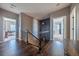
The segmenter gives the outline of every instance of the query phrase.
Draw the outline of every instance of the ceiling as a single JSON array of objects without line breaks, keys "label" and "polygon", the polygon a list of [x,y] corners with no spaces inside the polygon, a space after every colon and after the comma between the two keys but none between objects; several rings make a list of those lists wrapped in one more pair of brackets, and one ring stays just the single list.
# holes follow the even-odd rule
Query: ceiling
[{"label": "ceiling", "polygon": [[69,3],[0,3],[0,8],[3,8],[4,9],[18,14],[22,12],[26,14],[35,18],[40,19],[45,16],[52,12],[54,12],[61,9],[70,5]]}]

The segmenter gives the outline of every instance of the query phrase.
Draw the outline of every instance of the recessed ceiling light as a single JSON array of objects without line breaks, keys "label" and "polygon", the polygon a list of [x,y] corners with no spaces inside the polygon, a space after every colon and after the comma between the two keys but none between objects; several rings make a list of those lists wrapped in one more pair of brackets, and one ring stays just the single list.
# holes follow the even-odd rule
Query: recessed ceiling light
[{"label": "recessed ceiling light", "polygon": [[56,6],[59,6],[60,4],[61,3],[57,3]]},{"label": "recessed ceiling light", "polygon": [[14,4],[10,4],[11,6],[11,8],[15,8],[16,6]]}]

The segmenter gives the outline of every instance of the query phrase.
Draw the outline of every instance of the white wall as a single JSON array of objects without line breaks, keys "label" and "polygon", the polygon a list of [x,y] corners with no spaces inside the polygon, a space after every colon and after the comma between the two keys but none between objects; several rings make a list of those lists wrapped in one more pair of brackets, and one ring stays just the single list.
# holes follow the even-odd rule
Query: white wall
[{"label": "white wall", "polygon": [[38,27],[39,29],[38,24],[38,20],[37,19],[33,19],[33,33],[37,38],[38,36]]},{"label": "white wall", "polygon": [[0,16],[0,43],[3,42],[3,21],[1,15]]},{"label": "white wall", "polygon": [[77,6],[77,13],[76,11],[77,15],[77,40],[79,40],[79,4],[75,5]]}]

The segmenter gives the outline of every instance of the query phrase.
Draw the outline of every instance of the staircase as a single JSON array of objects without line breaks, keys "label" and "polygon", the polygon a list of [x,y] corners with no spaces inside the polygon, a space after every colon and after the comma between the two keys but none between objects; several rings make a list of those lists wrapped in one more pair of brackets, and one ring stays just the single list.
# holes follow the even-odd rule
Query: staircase
[{"label": "staircase", "polygon": [[[31,55],[43,55],[42,52],[42,51],[46,45],[49,41],[45,41],[41,40],[34,35],[34,34],[27,30],[28,31],[23,31],[26,35],[25,39],[25,43],[28,48],[27,49],[31,50],[29,53],[35,53]],[[35,51],[36,52],[34,52],[34,51]]]}]

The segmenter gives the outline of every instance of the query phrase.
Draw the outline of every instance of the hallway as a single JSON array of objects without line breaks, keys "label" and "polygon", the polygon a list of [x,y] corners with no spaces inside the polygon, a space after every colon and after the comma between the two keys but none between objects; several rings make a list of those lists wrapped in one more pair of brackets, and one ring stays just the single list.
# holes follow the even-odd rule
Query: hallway
[{"label": "hallway", "polygon": [[[0,56],[78,56],[79,54],[79,39],[78,41],[79,37],[79,4],[69,3],[64,4],[60,3],[59,4],[57,7],[57,5],[58,3],[53,3],[47,4],[49,3],[43,4],[44,3],[37,4],[33,4],[29,3],[31,4],[23,3],[25,4],[18,3],[20,4],[15,3],[9,4],[11,3],[4,3],[0,4],[1,5],[0,12]],[[4,17],[10,19],[9,21],[11,21],[12,18],[13,20],[14,18],[15,22],[6,23],[6,21],[4,21]],[[14,34],[15,38],[12,37]],[[10,25],[12,24],[15,24],[11,26]],[[40,52],[40,53],[37,52],[41,51]],[[8,24],[9,26],[7,26]],[[41,6],[43,7],[40,7]],[[20,10],[17,10],[18,9]]]}]

